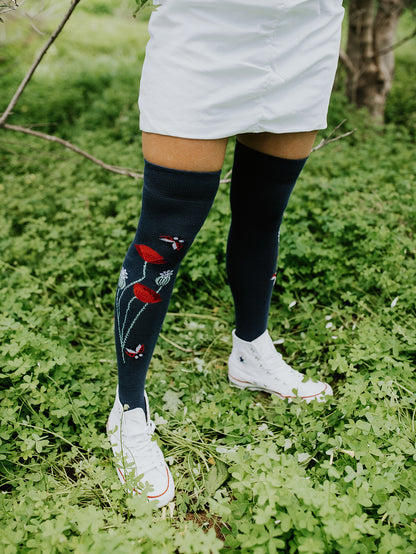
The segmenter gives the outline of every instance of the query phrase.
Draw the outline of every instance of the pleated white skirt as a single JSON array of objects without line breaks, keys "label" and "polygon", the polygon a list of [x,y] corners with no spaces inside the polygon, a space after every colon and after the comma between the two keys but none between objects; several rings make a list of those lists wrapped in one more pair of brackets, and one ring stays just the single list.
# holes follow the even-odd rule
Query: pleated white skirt
[{"label": "pleated white skirt", "polygon": [[210,139],[226,137],[241,133],[265,131],[275,133],[308,131],[325,128],[329,100],[337,65],[343,14],[342,0],[158,0],[162,3],[151,16],[149,24],[150,39],[147,46],[141,81],[139,98],[140,126],[143,131],[187,138]]}]

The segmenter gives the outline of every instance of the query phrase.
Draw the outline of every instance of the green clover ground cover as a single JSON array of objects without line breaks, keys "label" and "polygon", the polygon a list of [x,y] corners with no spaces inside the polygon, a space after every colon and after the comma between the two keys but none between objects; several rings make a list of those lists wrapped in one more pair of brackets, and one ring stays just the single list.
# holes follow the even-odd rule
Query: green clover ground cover
[{"label": "green clover ground cover", "polygon": [[[355,135],[316,152],[311,157],[295,191],[284,221],[277,283],[270,320],[270,332],[288,361],[309,375],[327,379],[335,389],[334,400],[324,405],[287,404],[273,397],[229,388],[226,375],[232,325],[232,302],[225,275],[224,257],[229,214],[226,183],[222,186],[205,227],[184,264],[149,374],[148,391],[159,437],[178,486],[175,505],[156,512],[140,498],[127,498],[115,475],[104,425],[113,401],[116,377],[112,330],[114,292],[122,259],[137,223],[141,182],[109,173],[53,145],[3,131],[0,136],[0,260],[1,296],[0,388],[1,552],[190,552],[414,553],[416,541],[416,456],[415,433],[416,395],[414,372],[416,358],[415,289],[415,141],[414,83],[403,68],[415,62],[412,49],[404,47],[399,62],[397,83],[388,108],[389,122],[384,133],[376,132],[363,115],[346,106],[341,89],[336,91],[331,105],[330,127],[346,116],[348,128],[359,127]],[[17,106],[11,122],[34,125],[68,139],[110,163],[141,168],[136,104],[138,77],[146,40],[146,22],[134,21],[113,2],[90,1],[79,7]],[[0,66],[3,108],[43,40],[20,18],[9,23]],[[58,10],[52,4],[41,30],[53,30]],[[231,168],[231,144],[223,172]],[[406,119],[400,106],[410,110]]]}]

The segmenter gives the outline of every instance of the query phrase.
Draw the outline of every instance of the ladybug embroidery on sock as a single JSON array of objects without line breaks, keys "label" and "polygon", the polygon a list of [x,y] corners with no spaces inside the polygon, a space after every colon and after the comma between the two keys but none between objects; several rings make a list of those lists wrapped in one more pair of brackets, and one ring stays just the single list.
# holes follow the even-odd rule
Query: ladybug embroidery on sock
[{"label": "ladybug embroidery on sock", "polygon": [[144,352],[145,348],[144,345],[140,344],[134,350],[127,348],[125,348],[125,353],[130,357],[135,358],[133,359],[138,359],[139,357],[143,357]]},{"label": "ladybug embroidery on sock", "polygon": [[273,287],[276,281],[276,275],[277,277],[276,271],[272,276],[270,280],[273,282]]},{"label": "ladybug embroidery on sock", "polygon": [[182,249],[184,242],[184,240],[176,236],[164,236],[164,235],[159,237],[161,241],[165,242],[170,244],[173,250],[178,250]]}]

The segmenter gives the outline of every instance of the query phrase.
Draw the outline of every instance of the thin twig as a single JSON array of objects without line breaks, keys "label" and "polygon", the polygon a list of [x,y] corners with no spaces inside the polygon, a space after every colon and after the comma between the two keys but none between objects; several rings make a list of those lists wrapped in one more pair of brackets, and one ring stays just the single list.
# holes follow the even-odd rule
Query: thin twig
[{"label": "thin twig", "polygon": [[32,28],[33,28],[35,32],[42,36],[43,36],[47,33],[41,31],[37,28],[33,22],[32,18],[29,15],[28,17],[30,20],[30,24]]},{"label": "thin twig", "polygon": [[220,183],[229,183],[231,180],[232,169],[230,169],[226,174],[223,179],[220,180]]},{"label": "thin twig", "polygon": [[414,29],[413,32],[408,35],[395,43],[389,46],[383,48],[375,52],[375,56],[378,56],[383,55],[394,50],[399,47],[403,44],[412,39],[416,37],[416,29]]},{"label": "thin twig", "polygon": [[346,70],[352,74],[357,73],[358,70],[355,67],[352,61],[346,52],[342,50],[340,50],[339,57],[340,60],[346,69]]},{"label": "thin twig", "polygon": [[[1,5],[0,10],[0,14],[3,14],[12,11],[14,11],[22,5],[25,1],[26,0],[21,0],[19,4],[16,0],[12,0],[10,5]],[[1,22],[1,18],[0,20]]]},{"label": "thin twig", "polygon": [[108,164],[86,152],[69,142],[53,135],[50,135],[27,128],[15,125],[12,125],[5,123],[2,128],[9,130],[23,133],[43,139],[52,142],[58,143],[84,157],[103,168],[114,173],[139,179],[143,178],[143,174],[129,169]]},{"label": "thin twig", "polygon": [[337,136],[333,138],[329,138],[346,122],[346,119],[345,119],[339,123],[329,134],[327,137],[322,139],[317,146],[313,147],[311,151],[312,152],[316,151],[325,146],[333,142],[334,142],[351,135],[357,130],[355,129],[347,132]]},{"label": "thin twig", "polygon": [[336,131],[342,127],[342,126],[347,120],[345,117],[339,124],[334,127],[328,135],[327,138],[328,139],[334,134],[335,134]]},{"label": "thin twig", "polygon": [[166,316],[179,317],[191,317],[192,319],[196,318],[203,319],[207,319],[221,322],[226,323],[226,322],[218,317],[206,314],[201,314],[181,312],[167,312]]},{"label": "thin twig", "polygon": [[191,349],[189,349],[182,347],[168,338],[162,334],[158,335],[164,340],[173,346],[184,352],[192,353],[194,351]]},{"label": "thin twig", "polygon": [[325,146],[331,143],[351,135],[355,132],[356,132],[356,128],[352,130],[347,132],[343,134],[328,140],[324,139],[316,146],[312,148],[311,152],[312,152],[316,151]]},{"label": "thin twig", "polygon": [[73,0],[70,7],[64,16],[62,20],[50,37],[35,60],[27,73],[23,79],[10,102],[5,111],[0,119],[0,127],[4,125],[7,119],[13,110],[24,90],[42,59],[61,31],[70,17],[80,0]]}]

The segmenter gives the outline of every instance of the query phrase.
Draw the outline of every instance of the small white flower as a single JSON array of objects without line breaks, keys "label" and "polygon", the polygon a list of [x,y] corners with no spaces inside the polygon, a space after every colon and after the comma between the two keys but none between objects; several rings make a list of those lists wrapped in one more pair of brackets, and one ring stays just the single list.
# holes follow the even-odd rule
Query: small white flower
[{"label": "small white flower", "polygon": [[293,301],[289,304],[289,308],[290,308],[294,307],[297,303],[297,301],[295,300]]},{"label": "small white flower", "polygon": [[169,283],[174,272],[173,270],[168,270],[161,272],[157,278],[156,277],[155,281],[158,286],[164,286]]},{"label": "small white flower", "polygon": [[284,449],[285,451],[291,448],[293,443],[292,444],[292,440],[290,438],[286,438],[284,444]]},{"label": "small white flower", "polygon": [[195,356],[194,360],[196,367],[196,368],[199,373],[203,373],[205,369],[205,365],[206,365],[204,360],[200,358],[196,357]]},{"label": "small white flower", "polygon": [[328,315],[324,317],[326,318],[325,319],[328,321],[332,319],[332,315]]},{"label": "small white flower", "polygon": [[333,323],[330,321],[326,324],[326,328],[329,329],[331,329],[333,327]]},{"label": "small white flower", "polygon": [[308,453],[298,453],[297,457],[298,459],[298,463],[302,464],[311,459],[311,455]]},{"label": "small white flower", "polygon": [[286,339],[282,338],[277,339],[279,340],[273,341],[273,344],[280,345],[278,344],[282,344],[286,341],[284,340]]},{"label": "small white flower", "polygon": [[391,308],[394,308],[396,305],[399,297],[395,297],[391,304]]},{"label": "small white flower", "polygon": [[128,279],[128,274],[127,270],[123,267],[122,267],[119,278],[118,285],[121,289],[125,288],[126,284],[126,280]]}]

